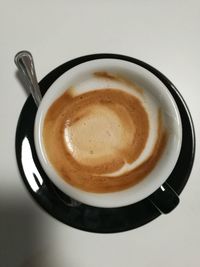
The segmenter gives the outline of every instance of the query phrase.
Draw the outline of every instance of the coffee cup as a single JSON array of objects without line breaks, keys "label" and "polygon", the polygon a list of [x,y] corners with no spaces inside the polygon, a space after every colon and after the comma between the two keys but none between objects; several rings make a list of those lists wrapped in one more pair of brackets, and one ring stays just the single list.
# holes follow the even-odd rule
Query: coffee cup
[{"label": "coffee cup", "polygon": [[149,197],[153,204],[162,212],[170,210],[179,202],[176,194],[166,181],[176,165],[180,152],[182,140],[182,126],[178,108],[172,96],[160,79],[151,72],[138,64],[123,60],[119,58],[105,58],[89,60],[75,66],[67,71],[52,84],[42,99],[36,115],[34,130],[34,138],[37,155],[42,166],[49,178],[59,189],[72,198],[87,205],[106,208],[114,208],[133,204],[146,198],[157,192],[157,197]]}]

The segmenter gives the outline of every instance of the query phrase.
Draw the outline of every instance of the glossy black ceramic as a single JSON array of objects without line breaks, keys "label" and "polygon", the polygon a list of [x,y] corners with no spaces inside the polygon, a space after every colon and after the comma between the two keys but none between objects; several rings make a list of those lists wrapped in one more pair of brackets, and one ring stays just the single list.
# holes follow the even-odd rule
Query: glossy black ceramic
[{"label": "glossy black ceramic", "polygon": [[[16,138],[16,153],[18,166],[23,180],[29,192],[39,205],[51,215],[60,221],[72,227],[91,232],[106,233],[111,233],[125,231],[139,227],[153,220],[162,214],[159,211],[152,202],[158,198],[161,193],[161,188],[149,197],[137,203],[128,206],[117,208],[99,208],[86,205],[75,201],[60,191],[49,179],[43,170],[36,155],[33,138],[33,130],[35,117],[37,109],[31,96],[29,96],[21,112],[17,127]],[[87,61],[105,58],[110,58],[119,59],[137,64],[149,70],[161,80],[166,86],[176,102],[181,116],[183,131],[183,137],[181,151],[178,160],[174,169],[167,181],[171,188],[179,195],[184,188],[187,182],[193,165],[195,150],[195,142],[194,129],[190,114],[185,102],[180,94],[171,82],[160,72],[151,66],[139,60],[127,56],[112,54],[95,54],[77,58],[66,63],[58,67],[40,81],[40,86],[43,96],[54,81],[65,72],[77,65]]]}]

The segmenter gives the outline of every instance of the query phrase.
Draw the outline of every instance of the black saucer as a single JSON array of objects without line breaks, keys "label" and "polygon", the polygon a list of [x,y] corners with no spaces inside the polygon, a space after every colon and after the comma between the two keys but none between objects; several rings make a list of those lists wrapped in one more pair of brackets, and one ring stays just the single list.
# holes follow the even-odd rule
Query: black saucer
[{"label": "black saucer", "polygon": [[[22,110],[18,123],[16,135],[16,153],[18,166],[25,185],[33,197],[40,206],[55,218],[68,225],[86,231],[102,233],[111,233],[125,231],[139,227],[153,220],[158,217],[160,213],[148,198],[135,204],[119,208],[98,208],[86,205],[75,201],[63,193],[53,185],[41,167],[36,154],[33,139],[33,131],[35,115],[37,110],[32,97],[29,96]],[[177,194],[180,194],[187,182],[193,165],[195,149],[195,140],[193,123],[188,109],[181,95],[170,81],[162,74],[157,70],[145,63],[136,59],[122,55],[110,54],[95,54],[78,58],[70,61],[58,67],[48,74],[40,83],[40,87],[43,94],[47,91],[50,86],[58,77],[71,68],[81,63],[92,60],[104,58],[115,58],[131,62],[139,65],[147,69],[156,75],[166,86],[174,98],[180,111],[183,128],[183,139],[180,156],[174,169],[167,181]]]}]

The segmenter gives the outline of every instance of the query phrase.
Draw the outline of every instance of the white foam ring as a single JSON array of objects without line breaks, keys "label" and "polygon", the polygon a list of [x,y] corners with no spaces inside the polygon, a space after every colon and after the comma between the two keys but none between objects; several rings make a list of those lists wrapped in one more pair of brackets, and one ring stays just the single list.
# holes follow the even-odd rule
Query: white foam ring
[{"label": "white foam ring", "polygon": [[[101,77],[97,77],[92,74],[85,77],[85,79],[81,81],[81,83],[74,84],[72,85],[74,89],[72,94],[75,96],[94,90],[99,90],[107,88],[119,89],[124,91],[138,98],[143,105],[148,114],[149,122],[149,135],[147,140],[146,145],[143,151],[137,159],[131,164],[125,163],[121,169],[113,173],[103,174],[103,176],[117,176],[125,173],[129,171],[134,169],[147,159],[151,153],[155,144],[157,138],[158,122],[158,115],[159,105],[155,98],[151,93],[146,90],[143,90],[142,93],[127,84],[123,83],[119,81],[109,79]],[[65,140],[69,148],[70,141],[67,134],[65,134]]]}]

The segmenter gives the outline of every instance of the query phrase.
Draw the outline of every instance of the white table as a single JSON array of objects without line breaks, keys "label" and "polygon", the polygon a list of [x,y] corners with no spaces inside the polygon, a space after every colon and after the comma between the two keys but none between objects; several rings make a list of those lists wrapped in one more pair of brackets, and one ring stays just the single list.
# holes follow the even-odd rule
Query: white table
[{"label": "white table", "polygon": [[[71,1],[63,0],[58,1],[44,0],[24,1],[0,0],[0,79],[1,83],[0,96],[0,207],[0,267],[23,267],[27,266],[42,267],[130,267],[134,266],[143,267],[152,267],[156,266],[169,267],[200,267],[200,181],[199,177],[200,171],[199,157],[200,111],[200,1],[196,0],[184,1],[166,1],[100,0]],[[150,223],[138,229],[118,234],[96,234],[80,231],[64,225],[47,214],[36,204],[27,191],[20,177],[16,163],[14,146],[16,125],[22,106],[28,96],[16,77],[16,68],[13,62],[14,55],[22,49],[30,50],[34,57],[39,80],[55,67],[73,58],[87,54],[103,52],[109,52],[127,55],[138,58],[154,66],[162,72],[174,83],[185,99],[189,107],[195,124],[197,141],[196,160],[188,183],[181,196],[181,203],[171,214],[162,216]]]}]

